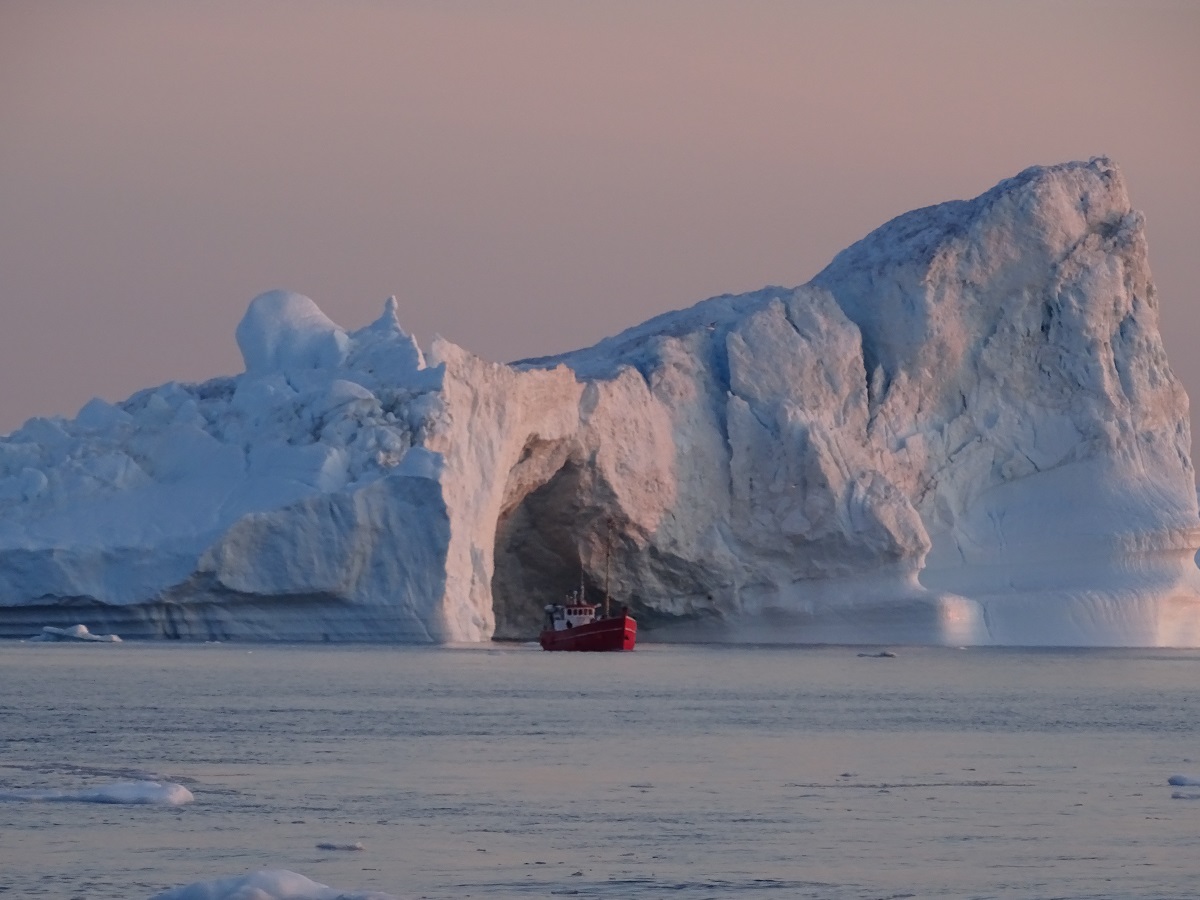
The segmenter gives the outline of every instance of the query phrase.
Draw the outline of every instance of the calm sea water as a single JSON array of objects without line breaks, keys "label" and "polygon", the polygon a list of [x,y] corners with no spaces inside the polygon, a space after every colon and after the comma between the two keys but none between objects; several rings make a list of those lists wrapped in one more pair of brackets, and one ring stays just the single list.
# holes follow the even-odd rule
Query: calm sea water
[{"label": "calm sea water", "polygon": [[[739,648],[647,646],[619,655],[548,654],[527,646],[450,649],[228,645],[47,645],[0,643],[0,790],[81,788],[153,773],[187,784],[196,803],[178,808],[0,802],[0,895],[15,898],[145,898],[166,887],[266,868],[286,868],[342,889],[383,890],[401,897],[790,898],[1193,897],[1200,893],[1200,800],[1172,799],[1171,774],[1200,774],[1200,651],[1029,652],[901,648],[896,659],[859,658],[854,648]],[[320,842],[364,845],[361,852],[321,851]]]}]

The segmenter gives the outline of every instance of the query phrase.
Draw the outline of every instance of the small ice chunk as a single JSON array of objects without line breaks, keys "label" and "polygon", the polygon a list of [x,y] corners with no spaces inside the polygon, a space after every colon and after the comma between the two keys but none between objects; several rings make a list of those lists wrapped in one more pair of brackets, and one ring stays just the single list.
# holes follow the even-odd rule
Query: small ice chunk
[{"label": "small ice chunk", "polygon": [[398,900],[391,895],[374,891],[356,892],[334,889],[287,870],[264,870],[241,876],[236,876],[195,883],[165,891],[154,896],[149,900]]},{"label": "small ice chunk", "polygon": [[1194,776],[1178,775],[1173,775],[1168,778],[1168,784],[1172,786],[1200,786],[1200,778]]},{"label": "small ice chunk", "polygon": [[38,802],[82,802],[129,805],[155,805],[178,806],[193,802],[195,797],[185,786],[172,782],[138,781],[134,782],[123,782],[71,791],[18,790],[0,791],[0,800]]},{"label": "small ice chunk", "polygon": [[439,480],[444,464],[444,458],[442,454],[427,449],[423,447],[413,447],[406,453],[397,467],[393,470],[394,474],[411,476],[433,480]]},{"label": "small ice chunk", "polygon": [[194,796],[189,789],[177,783],[169,782],[143,781],[139,782],[121,782],[80,792],[78,799],[88,802],[119,804],[179,806],[194,802]]},{"label": "small ice chunk", "polygon": [[31,641],[40,642],[66,642],[70,641],[83,642],[99,642],[114,643],[121,642],[121,638],[114,634],[92,634],[84,624],[78,624],[65,628],[60,628],[53,626],[44,626],[41,633],[30,638]]},{"label": "small ice chunk", "polygon": [[98,397],[92,399],[81,408],[75,419],[76,424],[82,427],[99,431],[111,430],[119,426],[128,424],[133,422],[133,417],[125,411]]}]

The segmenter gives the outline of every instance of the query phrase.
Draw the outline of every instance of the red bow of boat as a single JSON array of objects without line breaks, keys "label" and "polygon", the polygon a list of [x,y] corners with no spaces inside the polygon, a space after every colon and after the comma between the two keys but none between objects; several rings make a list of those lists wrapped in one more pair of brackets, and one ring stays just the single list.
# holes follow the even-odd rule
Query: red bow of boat
[{"label": "red bow of boat", "polygon": [[572,602],[565,605],[551,605],[546,607],[547,623],[540,635],[540,644],[543,650],[552,651],[562,650],[599,652],[633,650],[636,642],[637,632],[637,622],[624,608],[617,616],[596,619],[596,607],[586,603]]}]

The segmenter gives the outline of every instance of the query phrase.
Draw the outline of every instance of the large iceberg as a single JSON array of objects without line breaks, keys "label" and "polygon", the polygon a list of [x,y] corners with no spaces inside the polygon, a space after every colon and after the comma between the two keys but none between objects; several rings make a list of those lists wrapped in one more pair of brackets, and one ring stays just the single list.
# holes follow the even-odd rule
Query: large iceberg
[{"label": "large iceberg", "polygon": [[255,298],[236,332],[247,370],[239,376],[148,389],[116,405],[93,399],[73,420],[35,418],[0,444],[0,633],[21,637],[44,625],[78,623],[132,637],[468,642],[535,635],[543,606],[580,584],[629,605],[649,637],[706,640],[1056,645],[1200,645],[1200,535],[1185,392],[1170,371],[1161,341],[1141,216],[1131,209],[1121,174],[1108,159],[1027,170],[973,200],[947,203],[900,216],[843,252],[808,285],[716,298],[663,315],[584,350],[506,365],[487,362],[439,338],[426,355],[398,321],[393,299],[377,322],[344,332],[304,296],[278,290]]}]

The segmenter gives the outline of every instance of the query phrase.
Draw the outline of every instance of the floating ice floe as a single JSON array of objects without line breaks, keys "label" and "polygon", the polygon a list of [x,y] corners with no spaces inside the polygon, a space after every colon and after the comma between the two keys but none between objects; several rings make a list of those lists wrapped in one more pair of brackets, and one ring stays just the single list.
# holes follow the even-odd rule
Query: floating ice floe
[{"label": "floating ice floe", "polygon": [[136,805],[153,805],[180,806],[194,801],[194,795],[184,786],[174,782],[139,781],[135,782],[121,782],[73,791],[43,790],[32,789],[0,791],[0,800],[36,802],[79,802]]},{"label": "floating ice floe", "polygon": [[62,628],[51,626],[44,626],[41,633],[33,636],[30,640],[36,642],[95,642],[116,643],[122,640],[117,634],[92,634],[84,624],[77,624],[67,628]]},{"label": "floating ice floe", "polygon": [[328,887],[289,870],[264,870],[241,876],[236,876],[198,882],[156,894],[149,900],[397,900],[393,895],[375,891],[350,892]]},{"label": "floating ice floe", "polygon": [[[1177,774],[1173,775],[1168,778],[1168,784],[1177,787],[1200,787],[1200,777],[1190,776]],[[1200,800],[1200,793],[1196,792],[1174,791],[1171,795],[1171,799],[1176,800]]]}]

